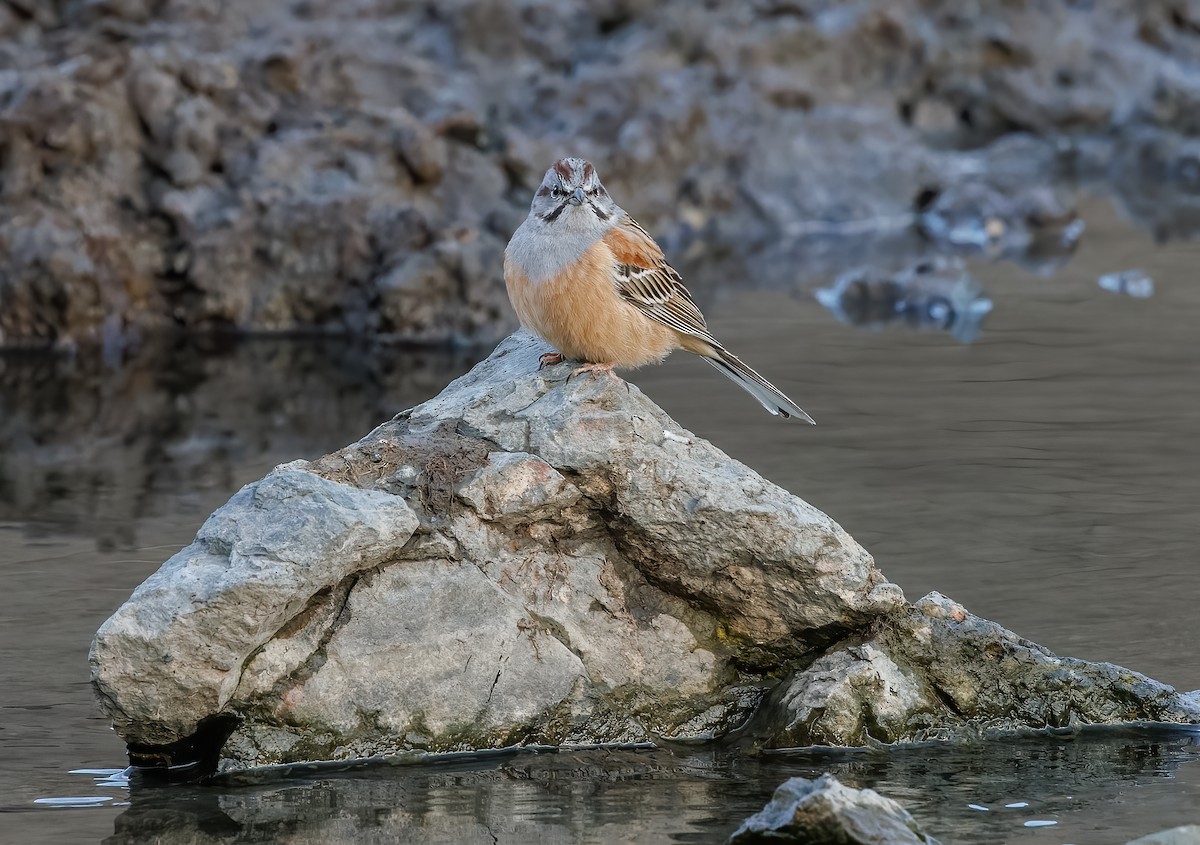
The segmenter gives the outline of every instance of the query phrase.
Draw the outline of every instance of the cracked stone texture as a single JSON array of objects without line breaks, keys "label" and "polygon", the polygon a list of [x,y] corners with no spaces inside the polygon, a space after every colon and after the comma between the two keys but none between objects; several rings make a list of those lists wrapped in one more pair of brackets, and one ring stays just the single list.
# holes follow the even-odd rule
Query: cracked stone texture
[{"label": "cracked stone texture", "polygon": [[826,744],[860,746],[881,743],[976,739],[1039,730],[1131,722],[1200,724],[1200,690],[1188,694],[1119,666],[1056,656],[1048,650],[970,612],[935,591],[876,627],[869,635],[838,644],[781,686],[771,744],[783,747]]},{"label": "cracked stone texture", "polygon": [[[119,732],[151,745],[169,742],[194,732],[203,716],[224,710],[233,698],[249,659],[277,638],[288,640],[296,620],[312,614],[313,600],[362,571],[380,564],[411,537],[419,521],[402,499],[377,492],[351,490],[290,464],[243,488],[202,526],[195,540],[138,587],[129,600],[98,631],[89,655],[95,686]],[[292,654],[270,650],[286,666]]]},{"label": "cracked stone texture", "polygon": [[[396,3],[378,0],[237,3],[214,15],[210,0],[0,0],[0,345],[97,342],[117,351],[145,331],[173,327],[282,331],[313,327],[422,342],[499,337],[514,326],[500,282],[500,254],[548,163],[568,151],[596,159],[613,194],[662,240],[688,278],[721,260],[712,279],[795,279],[796,255],[773,255],[777,243],[836,223],[914,229],[918,211],[949,191],[957,237],[1019,246],[1030,240],[1029,191],[1081,168],[1107,172],[1113,156],[1085,154],[1063,135],[1114,137],[1125,152],[1109,175],[1124,186],[1131,171],[1156,180],[1152,196],[1130,187],[1131,207],[1162,232],[1197,225],[1194,137],[1200,133],[1200,85],[1192,69],[1200,54],[1200,11],[1195,2],[991,3],[964,16],[958,3],[941,0],[840,4],[817,0],[700,4],[687,0]],[[1004,141],[1024,137],[1028,150],[1016,156]]]},{"label": "cracked stone texture", "polygon": [[740,728],[759,745],[850,744],[972,738],[983,732],[1137,720],[1200,722],[1200,701],[1118,667],[1060,658],[934,594],[911,606],[874,566],[871,557],[830,518],[678,426],[636,388],[610,376],[568,377],[570,364],[537,370],[542,344],[522,331],[433,399],[399,415],[358,442],[309,464],[290,463],[238,493],[100,629],[91,665],[103,707],[127,742],[142,747],[175,744],[217,714],[239,723],[222,750],[226,767],[528,744],[579,744],[715,738]]},{"label": "cracked stone texture", "polygon": [[792,777],[777,788],[770,802],[759,812],[747,819],[727,841],[732,845],[751,845],[755,843],[792,842],[808,845],[937,845],[938,841],[923,833],[911,815],[901,804],[870,789],[856,789],[845,786],[832,775],[826,774],[815,780]]}]

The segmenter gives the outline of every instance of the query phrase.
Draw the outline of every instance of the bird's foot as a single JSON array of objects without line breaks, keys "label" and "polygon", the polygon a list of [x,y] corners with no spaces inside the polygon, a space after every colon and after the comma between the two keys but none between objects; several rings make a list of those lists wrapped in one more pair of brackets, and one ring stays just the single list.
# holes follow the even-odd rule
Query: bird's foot
[{"label": "bird's foot", "polygon": [[616,377],[613,364],[593,363],[586,363],[572,371],[569,377],[585,373],[606,374],[611,377]]},{"label": "bird's foot", "polygon": [[565,360],[563,354],[556,352],[548,352],[541,355],[539,361],[539,370],[544,368],[550,366],[560,363]]}]

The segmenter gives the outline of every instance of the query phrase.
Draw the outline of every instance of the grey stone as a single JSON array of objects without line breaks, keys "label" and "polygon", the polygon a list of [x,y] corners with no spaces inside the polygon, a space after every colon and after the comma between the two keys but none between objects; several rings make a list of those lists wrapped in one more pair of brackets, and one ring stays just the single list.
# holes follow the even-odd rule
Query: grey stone
[{"label": "grey stone", "polygon": [[1165,830],[1129,841],[1126,845],[1200,845],[1200,824],[1190,824]]},{"label": "grey stone", "polygon": [[1133,722],[1200,723],[1200,701],[1195,693],[1184,693],[1122,667],[1056,656],[1046,649],[972,613],[939,593],[930,593],[877,629],[876,634],[839,644],[789,681],[780,700],[784,726],[769,741],[777,746],[852,745],[939,740],[970,740],[1052,729],[1077,729],[1084,725]]},{"label": "grey stone", "polygon": [[902,805],[871,790],[847,788],[831,775],[826,774],[815,780],[793,777],[777,788],[770,802],[758,813],[747,819],[727,842],[738,845],[765,842],[792,842],[818,845],[936,845],[937,841],[922,832],[914,819]]},{"label": "grey stone", "polygon": [[191,734],[204,718],[228,706],[249,661],[274,638],[289,638],[288,626],[304,615],[315,598],[385,561],[396,547],[405,543],[417,528],[417,519],[401,498],[335,484],[294,464],[282,466],[262,480],[245,487],[203,524],[194,542],[162,565],[98,631],[89,656],[95,685],[119,731],[141,744],[168,742]]},{"label": "grey stone", "polygon": [[851,745],[966,739],[1013,732],[1131,721],[1200,723],[1200,695],[1185,695],[1120,667],[1060,658],[934,593],[910,606],[863,549],[827,516],[681,428],[634,387],[612,376],[569,376],[571,364],[538,369],[542,343],[521,332],[431,400],[397,416],[350,446],[312,462],[287,465],[239,492],[206,523],[195,540],[142,585],[97,634],[90,660],[102,707],[126,742],[183,763],[196,730],[221,716],[237,727],[221,749],[225,767],[541,744],[558,745],[712,739],[746,728],[762,746]]},{"label": "grey stone", "polygon": [[[235,496],[202,530],[199,538],[146,583],[98,634],[92,660],[103,703],[127,741],[146,746],[184,739],[207,714],[228,713],[243,720],[226,751],[235,764],[498,746],[524,742],[587,743],[715,736],[743,725],[763,698],[769,673],[870,620],[903,607],[903,595],[874,569],[869,555],[827,517],[681,429],[633,387],[613,379],[576,378],[564,383],[569,367],[537,371],[540,343],[523,333],[430,401],[384,425],[358,443],[305,467],[282,470]],[[284,481],[307,484],[345,503],[345,510],[260,514],[259,500]],[[353,541],[343,535],[350,512],[378,521],[387,501],[422,521],[414,535],[407,519]],[[271,548],[272,579],[249,566],[228,570],[243,548]],[[268,586],[273,610],[268,620],[243,621],[243,596],[257,603]],[[170,669],[146,678],[136,667],[165,652],[173,655]],[[285,560],[305,567],[289,587]],[[201,650],[175,646],[177,636],[206,643]],[[314,557],[333,555],[316,578]],[[299,546],[288,552],[280,525]],[[314,536],[296,534],[297,520]]]}]

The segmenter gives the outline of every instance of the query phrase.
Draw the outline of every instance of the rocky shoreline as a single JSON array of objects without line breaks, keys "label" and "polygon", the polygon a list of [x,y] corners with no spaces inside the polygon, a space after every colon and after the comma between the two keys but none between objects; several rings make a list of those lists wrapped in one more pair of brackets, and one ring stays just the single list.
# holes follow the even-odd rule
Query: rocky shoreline
[{"label": "rocky shoreline", "polygon": [[1070,194],[1045,187],[1058,180],[1104,183],[1145,226],[1164,237],[1193,233],[1199,221],[1200,89],[1186,67],[1200,57],[1200,17],[1189,3],[995,4],[971,18],[940,0],[830,4],[814,0],[697,6],[689,0],[506,4],[474,0],[396,7],[381,0],[248,3],[215,16],[203,0],[80,3],[4,0],[0,16],[0,346],[95,343],[115,351],[158,330],[325,331],[424,342],[497,339],[514,327],[500,283],[500,254],[547,162],[568,151],[597,159],[614,194],[656,234],[694,287],[831,281],[842,270],[814,261],[810,235],[849,230],[859,240],[900,234],[905,261],[935,246],[1019,257],[1038,250],[1072,220]]}]

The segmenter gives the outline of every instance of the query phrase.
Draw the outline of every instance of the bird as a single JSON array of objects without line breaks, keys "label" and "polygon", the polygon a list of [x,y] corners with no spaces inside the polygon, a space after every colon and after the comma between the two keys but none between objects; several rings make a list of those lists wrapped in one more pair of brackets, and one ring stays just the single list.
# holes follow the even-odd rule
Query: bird
[{"label": "bird", "polygon": [[504,253],[504,278],[509,298],[521,324],[555,349],[540,356],[540,368],[566,360],[583,362],[573,373],[614,374],[614,368],[635,368],[659,362],[677,348],[699,356],[755,398],[770,414],[816,422],[787,396],[716,340],[678,272],[669,265],[663,251],[650,235],[608,195],[592,162],[569,156],[554,162],[535,191],[529,214],[514,233]]}]

